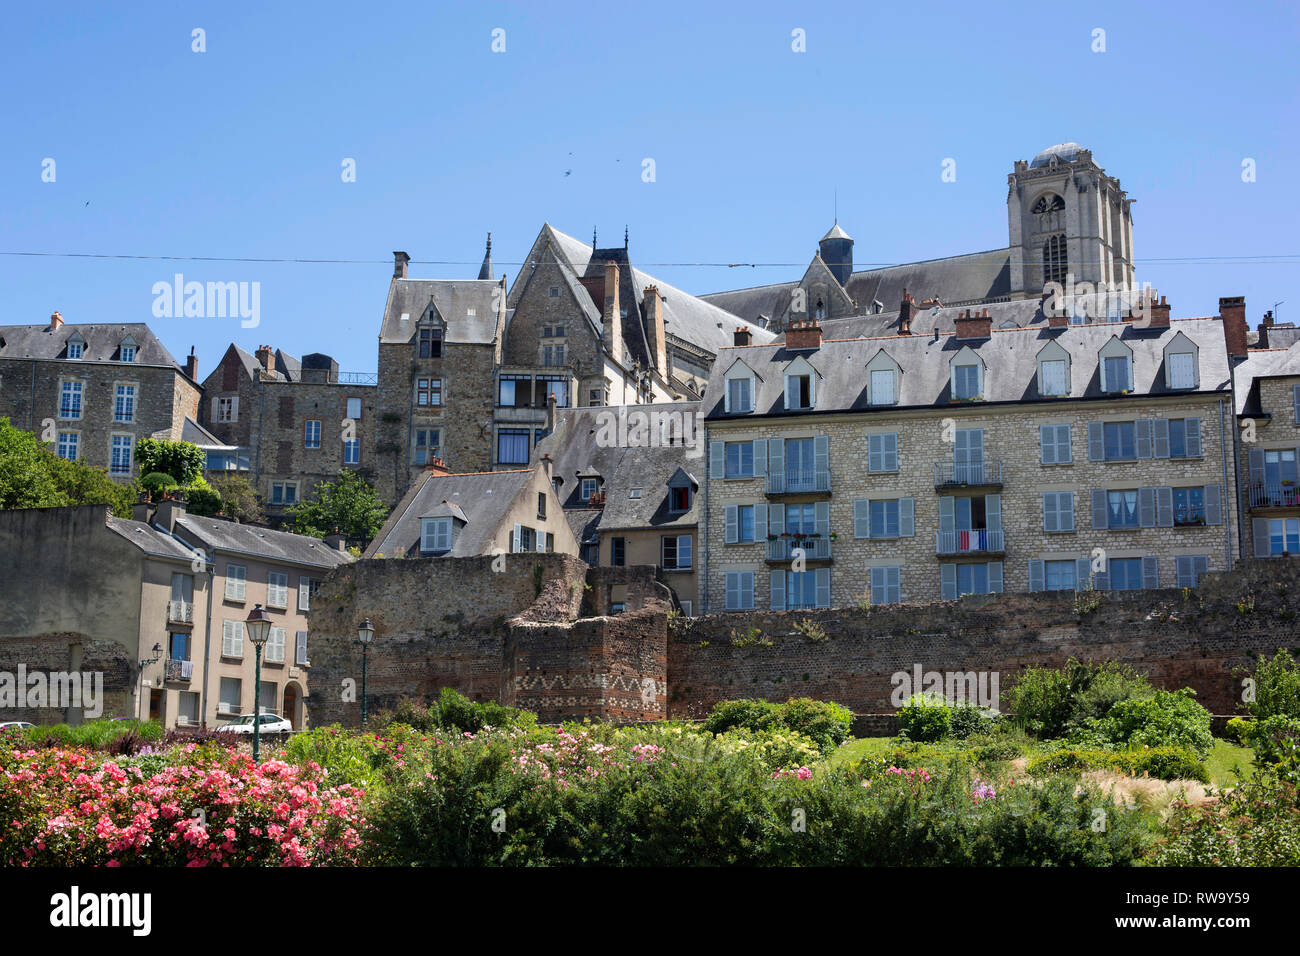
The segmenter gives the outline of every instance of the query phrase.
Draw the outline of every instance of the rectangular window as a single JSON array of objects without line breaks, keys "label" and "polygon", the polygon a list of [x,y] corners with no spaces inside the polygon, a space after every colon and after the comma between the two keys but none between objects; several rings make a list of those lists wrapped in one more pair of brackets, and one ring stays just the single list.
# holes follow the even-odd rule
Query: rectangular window
[{"label": "rectangular window", "polygon": [[80,419],[82,414],[82,405],[83,383],[79,381],[64,381],[61,385],[60,408],[60,418],[72,420]]},{"label": "rectangular window", "polygon": [[754,610],[754,571],[733,571],[725,573],[725,609],[729,611],[738,610]]},{"label": "rectangular window", "polygon": [[1170,389],[1190,389],[1195,387],[1195,365],[1193,353],[1182,352],[1168,354],[1170,382]]},{"label": "rectangular window", "polygon": [[136,346],[120,346],[120,361],[125,362],[133,362],[136,354]]},{"label": "rectangular window", "polygon": [[744,478],[753,477],[754,473],[753,442],[726,442],[725,447],[725,478]]},{"label": "rectangular window", "polygon": [[1170,458],[1179,458],[1200,457],[1200,419],[1173,419],[1169,421],[1170,453]]},{"label": "rectangular window", "polygon": [[1109,580],[1109,590],[1138,590],[1143,588],[1142,563],[1140,558],[1114,559],[1108,560]]},{"label": "rectangular window", "polygon": [[288,574],[280,572],[268,572],[267,606],[271,608],[284,609],[288,608]]},{"label": "rectangular window", "polygon": [[662,539],[662,565],[665,570],[689,570],[692,566],[692,538],[688,535],[668,536]]},{"label": "rectangular window", "polygon": [[116,422],[129,423],[134,421],[135,393],[135,385],[117,385],[115,391],[114,419]]},{"label": "rectangular window", "polygon": [[548,407],[550,396],[555,396],[557,407],[569,407],[569,379],[556,376],[542,376],[537,379],[538,402],[540,407]]},{"label": "rectangular window", "polygon": [[416,429],[414,433],[413,450],[413,460],[415,464],[426,465],[432,457],[438,457],[439,433],[438,429]]},{"label": "rectangular window", "polygon": [[1065,424],[1040,426],[1040,460],[1042,464],[1063,464],[1072,462],[1071,437],[1071,425]]},{"label": "rectangular window", "polygon": [[899,502],[896,498],[892,500],[870,500],[870,533],[872,538],[894,538],[900,535],[899,509]]},{"label": "rectangular window", "polygon": [[243,658],[243,639],[245,628],[244,622],[239,620],[224,620],[223,624],[221,656],[229,658]]},{"label": "rectangular window", "polygon": [[1105,423],[1103,429],[1105,453],[1105,460],[1136,460],[1136,435],[1134,422],[1119,422],[1117,423]]},{"label": "rectangular window", "polygon": [[177,724],[183,726],[194,725],[200,723],[199,712],[200,695],[196,692],[180,692],[178,696]]},{"label": "rectangular window", "polygon": [[129,435],[112,435],[110,474],[117,475],[129,475],[131,471],[131,461],[133,446],[133,437]]},{"label": "rectangular window", "polygon": [[1206,524],[1206,514],[1204,504],[1204,487],[1173,488],[1173,520],[1175,526],[1197,526]]},{"label": "rectangular window", "polygon": [[75,461],[78,457],[79,434],[75,432],[58,432],[57,451],[58,456],[67,460]]},{"label": "rectangular window", "polygon": [[423,328],[419,333],[419,358],[440,358],[442,354],[442,329]]},{"label": "rectangular window", "polygon": [[498,397],[497,404],[501,407],[529,407],[531,403],[531,379],[526,376],[510,376],[502,375],[498,383]]},{"label": "rectangular window", "polygon": [[[737,507],[737,541],[744,543],[753,542],[755,538],[755,505],[742,505]],[[759,507],[766,507],[765,504]]]},{"label": "rectangular window", "polygon": [[787,375],[786,379],[787,409],[812,409],[812,375]]},{"label": "rectangular window", "polygon": [[816,491],[815,454],[815,444],[813,439],[808,439],[791,439],[784,442],[784,457],[785,483],[787,491]]},{"label": "rectangular window", "polygon": [[449,517],[422,519],[420,548],[422,553],[429,554],[444,554],[450,551],[453,545],[453,519]]},{"label": "rectangular window", "polygon": [[869,572],[870,582],[870,601],[872,605],[892,604],[901,602],[901,566],[886,566],[884,567],[872,567]]},{"label": "rectangular window", "polygon": [[497,459],[499,464],[511,464],[526,465],[529,461],[531,432],[527,429],[517,429],[503,428],[498,431],[498,438]]},{"label": "rectangular window", "polygon": [[589,397],[588,406],[601,406],[604,402],[604,389],[600,388],[594,388],[589,390]]},{"label": "rectangular window", "polygon": [[422,407],[437,407],[442,405],[442,380],[434,378],[417,378],[416,383],[416,405]]},{"label": "rectangular window", "polygon": [[78,360],[83,357],[84,344],[80,342],[69,342],[67,346],[67,359]]},{"label": "rectangular window", "polygon": [[690,510],[691,500],[691,489],[687,486],[674,486],[669,488],[669,512],[673,514],[683,514]]},{"label": "rectangular window", "polygon": [[956,571],[958,595],[989,593],[988,584],[988,568],[986,564],[980,563],[968,564],[964,563],[956,565]]},{"label": "rectangular window", "polygon": [[1041,364],[1042,395],[1047,396],[1066,396],[1066,362],[1062,359],[1057,360],[1044,360]]},{"label": "rectangular window", "polygon": [[266,661],[276,663],[283,663],[285,658],[285,649],[287,632],[285,627],[273,626],[270,630],[264,656]]},{"label": "rectangular window", "polygon": [[221,423],[227,423],[235,421],[235,397],[218,397],[217,402],[217,421]]},{"label": "rectangular window", "polygon": [[954,397],[958,399],[971,399],[979,397],[980,392],[979,385],[979,367],[975,365],[960,365],[953,368]]},{"label": "rectangular window", "polygon": [[1045,580],[1045,590],[1076,590],[1076,562],[1072,560],[1050,560],[1044,562]]},{"label": "rectangular window", "polygon": [[289,506],[297,503],[297,482],[272,482],[271,487],[271,498],[270,502],[272,505]]},{"label": "rectangular window", "polygon": [[895,403],[894,374],[892,370],[873,370],[870,377],[870,401],[872,405],[891,405]]},{"label": "rectangular window", "polygon": [[296,632],[296,642],[295,663],[300,666],[309,666],[308,647],[308,638],[309,632],[306,630],[300,630]]},{"label": "rectangular window", "polygon": [[1118,357],[1106,357],[1104,366],[1106,377],[1106,391],[1111,393],[1126,391],[1131,389],[1131,383],[1129,375],[1129,359],[1123,356]]},{"label": "rectangular window", "polygon": [[897,433],[882,433],[868,435],[868,473],[894,472],[898,471]]},{"label": "rectangular window", "polygon": [[312,597],[319,593],[321,582],[319,579],[313,579],[300,575],[298,589],[298,609],[302,611],[310,610],[311,601]]},{"label": "rectangular window", "polygon": [[361,420],[362,416],[362,399],[358,398],[346,398],[346,417],[355,421]]},{"label": "rectangular window", "polygon": [[580,484],[580,500],[584,502],[590,501],[593,495],[597,494],[598,486],[598,480],[595,478],[582,478]]},{"label": "rectangular window", "polygon": [[244,601],[246,597],[246,576],[247,570],[245,566],[231,565],[227,564],[225,574],[225,584],[224,599],[232,601]]},{"label": "rectangular window", "polygon": [[316,420],[307,420],[304,426],[304,447],[310,449],[319,449],[321,441],[321,422]]},{"label": "rectangular window", "polygon": [[785,572],[786,582],[786,609],[790,610],[815,608],[820,606],[817,600],[816,571]]},{"label": "rectangular window", "polygon": [[1182,555],[1176,557],[1175,563],[1176,567],[1176,587],[1196,587],[1199,581],[1199,575],[1208,571],[1209,555]]},{"label": "rectangular window", "polygon": [[620,567],[625,566],[625,539],[622,537],[613,537],[610,539],[611,557],[611,566]]},{"label": "rectangular window", "polygon": [[1043,493],[1043,531],[1048,532],[1067,532],[1075,530],[1074,513],[1074,492],[1069,492]]},{"label": "rectangular window", "polygon": [[360,460],[360,439],[343,440],[344,464],[359,464]]},{"label": "rectangular window", "polygon": [[1269,524],[1270,554],[1295,554],[1300,552],[1300,519],[1292,518],[1270,519]]},{"label": "rectangular window", "polygon": [[220,677],[218,711],[224,714],[241,714],[242,702],[242,682],[240,678],[226,677]]},{"label": "rectangular window", "polygon": [[728,400],[727,405],[730,413],[743,413],[752,411],[752,401],[750,383],[749,378],[735,378],[727,380]]},{"label": "rectangular window", "polygon": [[1107,492],[1107,527],[1111,529],[1122,528],[1139,528],[1138,501],[1139,495],[1137,489],[1124,490]]}]

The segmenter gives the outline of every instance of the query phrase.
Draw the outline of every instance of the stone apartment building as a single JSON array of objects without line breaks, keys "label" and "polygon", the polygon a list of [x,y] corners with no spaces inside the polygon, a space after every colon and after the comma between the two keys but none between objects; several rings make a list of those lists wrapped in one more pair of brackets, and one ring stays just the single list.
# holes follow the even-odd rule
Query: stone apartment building
[{"label": "stone apartment building", "polygon": [[[140,504],[133,519],[114,518],[104,505],[0,511],[0,616],[0,668],[13,674],[21,664],[27,671],[100,673],[103,680],[102,716],[160,720],[166,727],[221,724],[253,709],[254,660],[242,624],[255,603],[262,603],[274,620],[271,639],[263,651],[261,707],[265,711],[285,714],[299,729],[307,723],[308,624],[306,614],[318,583],[331,569],[352,559],[334,543],[188,514],[176,501],[164,501],[155,509]],[[0,714],[0,719],[80,722],[84,709],[44,709]]]},{"label": "stone apartment building", "polygon": [[1229,569],[1238,553],[1231,383],[1222,317],[1170,321],[1166,303],[1151,303],[1149,327],[1130,321],[1073,324],[1063,313],[1040,326],[995,329],[988,308],[959,315],[953,332],[913,333],[906,299],[895,334],[829,341],[813,321],[792,325],[779,345],[749,346],[743,334],[716,362],[704,405],[710,457],[702,524],[701,602],[707,610],[810,607],[945,599],[963,594],[1091,587],[1116,590],[1193,584],[1203,571]]},{"label": "stone apartment building", "polygon": [[183,370],[145,323],[67,324],[57,311],[46,325],[0,326],[0,417],[7,417],[13,426],[36,434],[53,451],[64,458],[84,461],[124,481],[138,476],[133,451],[139,438],[181,439],[187,420],[198,422],[201,390],[197,382],[197,358],[191,353]]},{"label": "stone apartment building", "polygon": [[355,376],[342,382],[338,363],[331,356],[315,353],[298,358],[264,344],[251,355],[232,343],[214,370],[203,380],[202,424],[227,447],[208,449],[208,470],[245,470],[264,499],[268,516],[275,520],[287,509],[309,495],[317,482],[333,480],[345,468],[356,468],[377,481],[376,438],[379,412],[377,386]]}]

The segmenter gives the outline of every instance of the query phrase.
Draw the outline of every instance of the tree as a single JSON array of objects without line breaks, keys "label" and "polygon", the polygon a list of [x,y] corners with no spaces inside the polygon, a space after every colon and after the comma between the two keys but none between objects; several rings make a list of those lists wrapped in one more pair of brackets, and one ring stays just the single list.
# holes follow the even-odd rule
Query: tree
[{"label": "tree", "polygon": [[188,442],[142,438],[136,444],[134,456],[141,474],[161,473],[171,476],[180,488],[187,488],[202,480],[206,459],[205,453],[195,444]]},{"label": "tree", "polygon": [[224,517],[244,523],[256,524],[265,522],[265,514],[262,507],[262,501],[248,477],[244,473],[231,471],[214,474],[207,480],[211,490],[220,496],[220,512]]},{"label": "tree", "polygon": [[388,511],[369,483],[354,471],[344,470],[333,482],[318,482],[313,490],[314,497],[290,509],[287,515],[295,532],[321,538],[337,530],[351,539],[368,542],[382,526]]},{"label": "tree", "polygon": [[96,504],[108,504],[116,516],[129,518],[138,495],[136,485],[116,483],[105,471],[82,462],[65,460],[42,446],[34,435],[12,427],[7,418],[0,417],[0,508],[7,509]]}]

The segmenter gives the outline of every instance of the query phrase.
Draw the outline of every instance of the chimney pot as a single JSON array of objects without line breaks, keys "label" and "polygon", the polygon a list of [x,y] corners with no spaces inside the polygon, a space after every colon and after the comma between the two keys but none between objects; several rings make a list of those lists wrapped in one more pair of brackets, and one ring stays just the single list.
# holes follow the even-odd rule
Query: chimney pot
[{"label": "chimney pot", "polygon": [[399,278],[403,279],[407,278],[408,272],[408,265],[411,257],[404,251],[394,251],[394,278]]},{"label": "chimney pot", "polygon": [[186,359],[184,371],[187,377],[193,381],[198,382],[197,375],[198,370],[197,359],[193,345],[191,351]]},{"label": "chimney pot", "polygon": [[733,345],[738,346],[749,346],[752,342],[752,336],[750,330],[743,326],[738,326],[734,331]]},{"label": "chimney pot", "polygon": [[786,349],[793,351],[820,349],[822,334],[822,329],[815,321],[795,322],[787,332],[785,338]]},{"label": "chimney pot", "polygon": [[435,457],[430,458],[426,467],[428,471],[436,475],[445,475],[450,474],[443,459]]},{"label": "chimney pot", "polygon": [[64,323],[61,313],[57,311],[51,314],[50,321],[49,330],[54,331],[61,327]]}]

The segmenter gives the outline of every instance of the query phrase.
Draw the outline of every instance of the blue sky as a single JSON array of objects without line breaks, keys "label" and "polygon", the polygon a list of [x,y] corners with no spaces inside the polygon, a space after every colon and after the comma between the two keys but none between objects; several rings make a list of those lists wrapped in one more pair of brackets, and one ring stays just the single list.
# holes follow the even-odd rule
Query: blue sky
[{"label": "blue sky", "polygon": [[[836,189],[841,223],[855,238],[857,265],[909,261],[1006,246],[1006,177],[1014,163],[1057,141],[1080,141],[1133,197],[1138,275],[1168,296],[1175,316],[1215,314],[1220,295],[1245,295],[1251,325],[1279,299],[1281,320],[1300,319],[1296,9],[1278,3],[1224,7],[1203,3],[1052,5],[850,4],[264,4],[25,5],[8,10],[1,52],[0,252],[357,260],[333,265],[0,255],[0,324],[42,323],[55,308],[70,322],[148,321],[178,359],[195,346],[205,376],[229,342],[333,354],[345,370],[370,371],[395,248],[439,265],[412,265],[416,277],[474,277],[490,229],[497,271],[513,275],[544,220],[578,237],[615,245],[629,227],[632,260],[665,280],[697,294],[798,277],[832,219]],[[188,280],[261,283],[261,326],[246,330],[233,318],[153,318],[153,285],[179,272]],[[799,263],[770,269],[656,265],[700,262]],[[191,51],[193,28],[206,31],[206,53]],[[956,160],[956,182],[940,181],[944,159]],[[792,30],[806,31],[806,53],[792,52]],[[41,182],[43,159],[55,159],[55,182]],[[356,160],[356,182],[342,182],[341,163]],[[1256,182],[1242,182],[1243,159],[1256,161]],[[656,182],[641,181],[644,158],[654,158]],[[505,53],[491,51],[495,28],[505,29]],[[1105,29],[1105,53],[1092,52],[1094,29]]]}]

